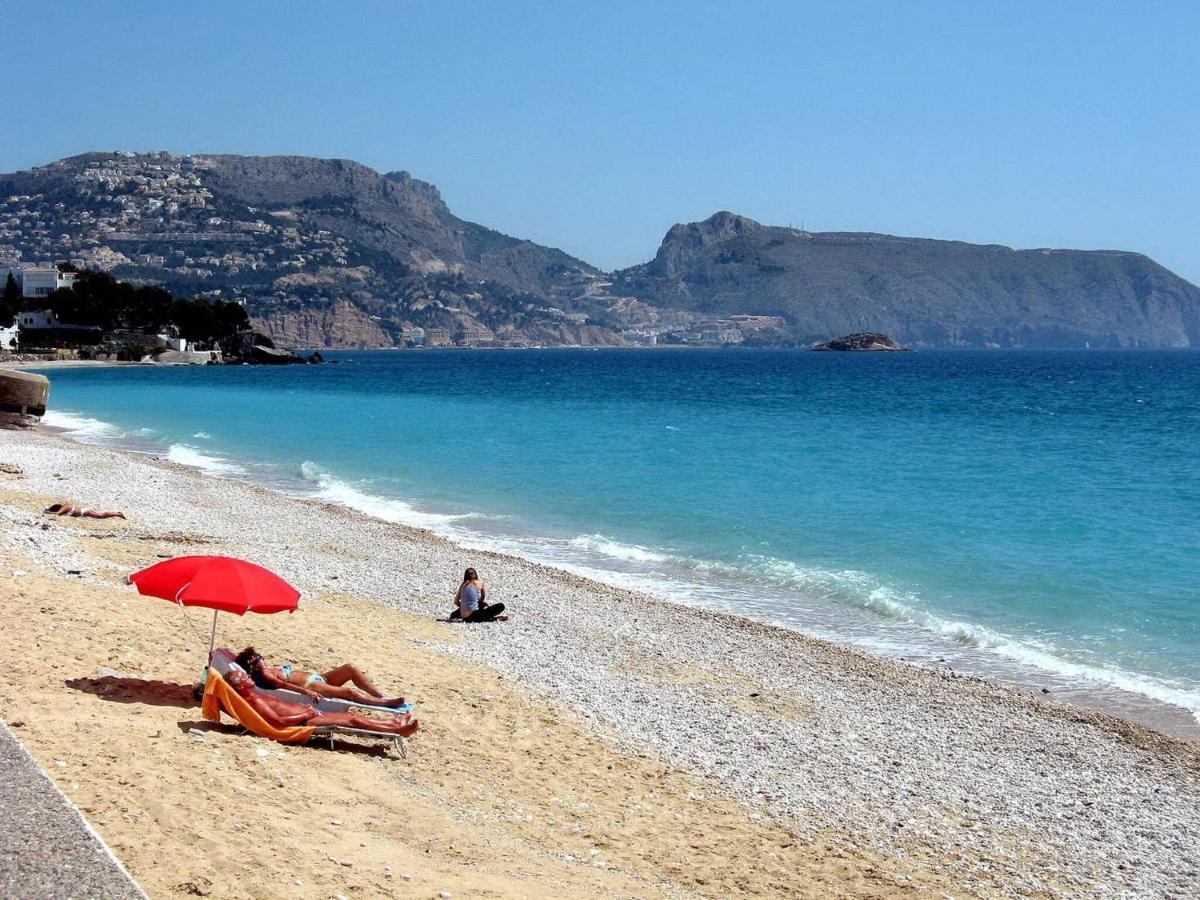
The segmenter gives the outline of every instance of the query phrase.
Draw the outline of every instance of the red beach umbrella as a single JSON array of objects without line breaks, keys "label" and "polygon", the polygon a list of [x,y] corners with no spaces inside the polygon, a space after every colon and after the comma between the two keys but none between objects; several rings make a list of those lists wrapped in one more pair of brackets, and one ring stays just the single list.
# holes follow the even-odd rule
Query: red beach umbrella
[{"label": "red beach umbrella", "polygon": [[260,566],[236,558],[221,556],[186,556],[163,561],[127,577],[126,582],[136,586],[140,594],[164,599],[182,606],[193,606],[214,609],[214,614],[210,642],[210,659],[215,643],[217,613],[223,611],[243,615],[247,612],[270,613],[296,610],[301,593],[276,574]]}]

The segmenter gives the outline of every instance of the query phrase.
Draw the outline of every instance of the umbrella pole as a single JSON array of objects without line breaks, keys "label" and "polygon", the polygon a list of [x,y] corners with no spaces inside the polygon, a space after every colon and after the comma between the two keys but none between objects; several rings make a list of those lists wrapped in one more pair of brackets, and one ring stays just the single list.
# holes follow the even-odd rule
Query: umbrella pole
[{"label": "umbrella pole", "polygon": [[214,610],[213,621],[210,636],[210,645],[207,663],[211,661],[215,647],[215,640],[217,620],[218,611]]}]

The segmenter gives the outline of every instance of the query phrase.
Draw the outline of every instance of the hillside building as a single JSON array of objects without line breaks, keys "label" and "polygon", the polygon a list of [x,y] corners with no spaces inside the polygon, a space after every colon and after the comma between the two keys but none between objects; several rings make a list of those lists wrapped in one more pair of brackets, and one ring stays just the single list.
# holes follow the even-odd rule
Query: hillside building
[{"label": "hillside building", "polygon": [[475,328],[470,328],[464,329],[459,343],[465,346],[478,346],[482,344],[492,344],[495,340],[495,334],[489,329],[484,326],[480,326]]},{"label": "hillside building", "polygon": [[28,298],[46,297],[57,289],[72,287],[77,274],[70,272],[61,272],[56,266],[15,266],[0,270],[0,285],[7,280],[7,276],[11,273],[21,288],[23,297]]}]

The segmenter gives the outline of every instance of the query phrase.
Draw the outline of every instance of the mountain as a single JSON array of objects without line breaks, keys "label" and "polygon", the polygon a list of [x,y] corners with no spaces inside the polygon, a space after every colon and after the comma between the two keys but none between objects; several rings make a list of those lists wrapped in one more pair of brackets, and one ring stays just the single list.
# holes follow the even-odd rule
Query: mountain
[{"label": "mountain", "polygon": [[380,173],[354,161],[300,157],[111,152],[84,154],[0,178],[0,264],[63,262],[110,271],[120,279],[160,284],[178,294],[220,297],[244,303],[256,326],[285,346],[397,346],[419,337],[423,330],[461,344],[609,346],[633,343],[807,344],[854,332],[885,332],[907,346],[1096,347],[1200,347],[1200,290],[1138,253],[1023,249],[862,233],[815,233],[765,225],[728,212],[670,229],[652,261],[610,275],[561,251],[507,235],[454,216],[434,186],[403,172]]},{"label": "mountain", "polygon": [[682,309],[710,317],[750,314],[782,316],[791,335],[804,343],[854,331],[883,331],[905,344],[922,346],[1091,347],[1200,347],[1200,289],[1141,254],[1115,251],[1031,250],[865,233],[811,233],[790,228],[766,226],[730,212],[719,212],[703,222],[672,226],[652,261],[614,274],[612,289],[657,306]]},{"label": "mountain", "polygon": [[71,261],[112,271],[117,277],[157,282],[179,293],[211,293],[242,301],[261,327],[285,341],[304,336],[338,346],[399,344],[413,328],[443,328],[451,334],[514,343],[554,342],[621,343],[615,333],[570,319],[570,301],[601,277],[597,269],[558,250],[515,238],[453,216],[434,187],[401,171],[382,174],[353,161],[308,158],[114,153],[86,153],[25,172],[0,176],[0,262]]}]

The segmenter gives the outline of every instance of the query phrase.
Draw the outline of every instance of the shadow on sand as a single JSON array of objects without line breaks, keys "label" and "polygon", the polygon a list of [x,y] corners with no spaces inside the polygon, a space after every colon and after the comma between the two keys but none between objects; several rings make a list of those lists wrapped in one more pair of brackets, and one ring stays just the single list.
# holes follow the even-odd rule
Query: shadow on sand
[{"label": "shadow on sand", "polygon": [[190,685],[115,676],[105,676],[96,678],[79,678],[66,680],[65,684],[72,689],[92,694],[110,702],[186,708],[195,708],[200,705],[193,693],[194,687]]},{"label": "shadow on sand", "polygon": [[[335,737],[331,745],[329,737],[324,735],[316,735],[306,744],[285,746],[295,746],[310,750],[318,750],[328,752],[348,752],[378,758],[392,758],[391,745],[381,744],[364,744]],[[186,734],[195,731],[210,732],[221,735],[238,736],[250,733],[240,724],[215,723],[206,720],[190,721],[186,720],[176,723],[180,730]]]}]

